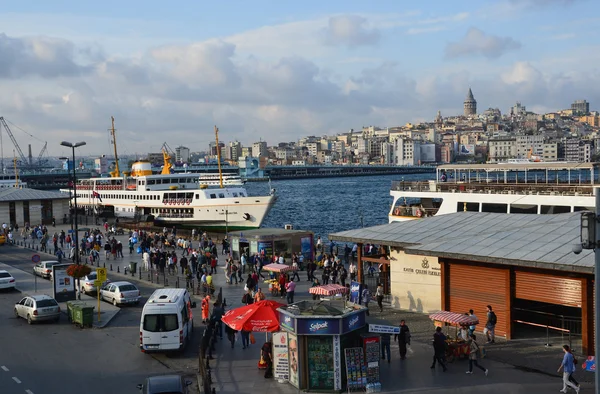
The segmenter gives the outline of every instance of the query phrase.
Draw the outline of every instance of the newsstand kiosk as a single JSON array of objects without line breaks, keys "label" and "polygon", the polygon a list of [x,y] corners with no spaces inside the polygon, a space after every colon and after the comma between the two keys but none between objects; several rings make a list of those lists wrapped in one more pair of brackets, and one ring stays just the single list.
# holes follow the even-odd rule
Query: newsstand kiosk
[{"label": "newsstand kiosk", "polygon": [[[287,362],[289,366],[289,382],[295,387],[301,390],[318,391],[340,391],[345,389],[346,383],[346,368],[343,349],[362,345],[361,333],[366,324],[366,308],[359,305],[347,304],[342,301],[303,301],[278,308],[280,320],[281,332],[287,336]],[[277,357],[274,357],[274,373],[277,373]]]}]

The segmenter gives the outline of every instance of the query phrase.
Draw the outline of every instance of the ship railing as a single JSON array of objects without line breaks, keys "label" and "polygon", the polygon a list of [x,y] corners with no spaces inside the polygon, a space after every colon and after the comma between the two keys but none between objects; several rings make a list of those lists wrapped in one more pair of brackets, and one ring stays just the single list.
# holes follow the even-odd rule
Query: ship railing
[{"label": "ship railing", "polygon": [[546,195],[569,196],[589,196],[593,195],[593,186],[589,184],[547,183],[506,183],[484,182],[439,182],[435,181],[421,182],[392,181],[392,191],[423,192],[440,192],[463,193],[511,194],[528,195]]},{"label": "ship railing", "polygon": [[159,217],[160,218],[193,218],[193,213],[161,213],[156,215]]},{"label": "ship railing", "polygon": [[433,216],[438,213],[439,208],[427,208],[419,206],[401,205],[397,205],[392,211],[392,216],[405,217],[413,217],[417,218],[422,217],[428,217]]}]

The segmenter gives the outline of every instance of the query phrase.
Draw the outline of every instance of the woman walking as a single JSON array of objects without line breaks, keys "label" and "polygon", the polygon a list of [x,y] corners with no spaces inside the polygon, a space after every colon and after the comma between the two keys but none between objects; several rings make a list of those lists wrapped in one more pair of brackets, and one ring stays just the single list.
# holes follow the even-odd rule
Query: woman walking
[{"label": "woman walking", "polygon": [[484,372],[487,377],[489,370],[478,364],[477,359],[477,355],[480,349],[480,348],[476,341],[476,336],[477,335],[473,334],[469,342],[469,370],[465,373],[469,374],[473,374],[473,364]]},{"label": "woman walking", "polygon": [[376,289],[376,294],[375,294],[378,306],[379,306],[380,310],[380,312],[383,312],[383,307],[382,303],[384,295],[384,291],[383,286],[381,283],[379,283]]}]

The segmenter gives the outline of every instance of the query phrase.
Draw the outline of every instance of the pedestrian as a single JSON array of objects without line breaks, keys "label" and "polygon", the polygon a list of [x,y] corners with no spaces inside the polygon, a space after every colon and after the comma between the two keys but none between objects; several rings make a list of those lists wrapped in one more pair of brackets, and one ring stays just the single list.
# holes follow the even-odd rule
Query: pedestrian
[{"label": "pedestrian", "polygon": [[271,341],[268,341],[262,346],[261,351],[261,356],[266,365],[266,368],[264,376],[266,378],[272,378],[273,376],[272,365],[272,345]]},{"label": "pedestrian", "polygon": [[215,301],[213,308],[213,311],[211,315],[211,321],[215,321],[216,325],[215,324],[216,334],[220,336],[221,340],[223,337],[223,325],[221,320],[223,315],[225,314],[224,309],[219,301]]},{"label": "pedestrian", "polygon": [[265,299],[265,295],[259,287],[254,296],[254,302],[258,302],[263,300]]},{"label": "pedestrian", "polygon": [[491,305],[487,305],[487,320],[486,325],[484,329],[484,335],[486,335],[487,339],[487,343],[495,343],[495,326],[497,322],[497,317],[495,313],[493,312],[492,307]]},{"label": "pedestrian", "polygon": [[567,394],[567,386],[573,388],[578,394],[580,390],[580,387],[572,382],[569,378],[575,371],[574,357],[570,350],[570,347],[567,345],[563,345],[563,351],[564,353],[562,362],[557,371],[559,374],[562,368],[563,372],[563,388],[559,391]]},{"label": "pedestrian", "polygon": [[286,296],[288,304],[293,304],[294,302],[294,296],[296,284],[293,280],[291,280],[285,285],[286,287]]},{"label": "pedestrian", "polygon": [[241,300],[243,305],[250,305],[254,302],[254,298],[252,297],[251,290],[249,290],[245,292]]},{"label": "pedestrian", "polygon": [[479,351],[480,353],[480,348],[476,341],[476,336],[474,333],[469,340],[469,370],[465,373],[469,374],[473,374],[473,364],[484,372],[487,377],[489,370],[483,367],[484,366],[479,365],[477,359]]},{"label": "pedestrian", "polygon": [[445,353],[447,344],[446,341],[446,337],[443,333],[441,327],[437,327],[433,336],[433,347],[434,349],[433,362],[430,368],[434,370],[436,362],[442,366],[444,372],[446,372],[447,368],[445,364]]},{"label": "pedestrian", "polygon": [[246,331],[242,329],[240,332],[241,336],[243,349],[246,349],[250,344],[250,331]]},{"label": "pedestrian", "polygon": [[386,353],[387,355],[387,359],[389,364],[391,361],[391,355],[390,346],[391,338],[391,334],[384,333],[382,334],[381,335],[381,349],[382,359],[385,360],[386,358]]},{"label": "pedestrian", "polygon": [[395,341],[398,340],[399,346],[400,357],[403,361],[406,357],[407,351],[407,347],[410,343],[411,334],[408,326],[406,325],[405,320],[401,320],[400,325],[400,329],[399,334],[396,334],[394,338]]},{"label": "pedestrian", "polygon": [[369,303],[371,299],[371,292],[368,288],[368,284],[364,284],[364,288],[362,291],[361,297],[363,305],[366,307],[366,315],[369,316]]},{"label": "pedestrian", "polygon": [[[469,336],[473,335],[473,332],[474,334],[476,328],[476,324],[473,324],[469,326],[469,328],[468,332]],[[476,315],[474,313],[473,309],[470,309],[469,311],[469,315],[474,321],[478,321],[478,319]]]},{"label": "pedestrian", "polygon": [[206,324],[208,322],[209,316],[209,308],[210,296],[208,293],[202,300],[201,304],[202,316],[202,322]]},{"label": "pedestrian", "polygon": [[380,310],[380,312],[383,312],[383,305],[382,303],[384,295],[384,291],[382,283],[379,283],[376,289],[376,293],[375,294],[378,306],[379,306]]},{"label": "pedestrian", "polygon": [[237,332],[237,331],[226,325],[226,327],[225,329],[227,337],[231,344],[231,348],[233,349],[234,348],[235,340],[235,336]]},{"label": "pedestrian", "polygon": [[351,281],[355,281],[356,279],[357,271],[357,267],[353,260],[349,267],[350,277]]},{"label": "pedestrian", "polygon": [[300,281],[300,278],[298,272],[299,269],[297,259],[293,259],[292,262],[293,260],[292,264],[293,270],[292,269],[293,274],[291,278],[291,280],[293,280],[297,278],[298,281]]}]

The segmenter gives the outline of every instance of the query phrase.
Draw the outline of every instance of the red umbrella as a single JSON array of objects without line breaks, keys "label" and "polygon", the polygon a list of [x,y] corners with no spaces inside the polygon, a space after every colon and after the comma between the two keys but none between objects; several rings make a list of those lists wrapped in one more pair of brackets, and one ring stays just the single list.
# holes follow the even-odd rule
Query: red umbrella
[{"label": "red umbrella", "polygon": [[252,304],[247,305],[228,311],[221,319],[223,323],[237,331],[243,330],[257,332],[272,332],[279,330],[279,315],[277,308],[285,305],[271,300],[263,300]]},{"label": "red umbrella", "polygon": [[309,293],[319,295],[329,296],[337,294],[346,294],[349,289],[344,286],[336,284],[329,284],[325,285],[317,286],[309,288]]}]

